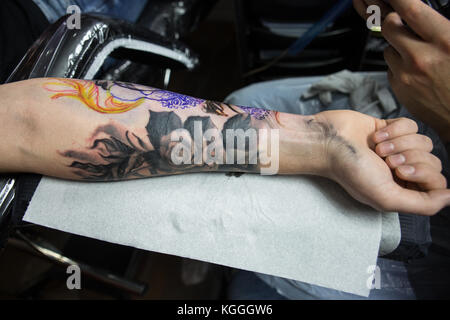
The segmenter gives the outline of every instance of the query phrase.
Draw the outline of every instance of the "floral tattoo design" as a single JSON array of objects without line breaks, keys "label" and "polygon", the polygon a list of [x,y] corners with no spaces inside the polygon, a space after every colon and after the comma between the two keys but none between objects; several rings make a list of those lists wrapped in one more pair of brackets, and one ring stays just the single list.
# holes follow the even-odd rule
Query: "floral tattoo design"
[{"label": "floral tattoo design", "polygon": [[[246,135],[262,128],[283,128],[279,112],[199,99],[172,92],[126,83],[106,81],[95,81],[68,79],[55,79],[44,84],[44,88],[50,92],[53,100],[67,98],[76,100],[89,109],[102,114],[121,114],[137,108],[144,108],[145,112],[140,111],[139,117],[146,116],[146,125],[132,129],[119,118],[108,118],[107,124],[99,125],[89,137],[86,147],[59,151],[59,155],[70,160],[69,166],[74,174],[82,179],[92,181],[111,181],[201,171],[246,172],[259,172],[260,168],[258,162],[250,159],[258,158],[263,149],[253,148],[251,138]],[[337,141],[345,145],[352,153],[356,153],[355,149],[344,140],[338,136],[336,131],[328,125],[310,120],[306,124],[310,129],[321,133],[320,137]],[[202,152],[198,158],[196,150],[205,148],[207,152],[211,144],[218,142],[226,151],[226,161],[205,161]],[[178,146],[185,143],[190,147],[182,151],[183,160],[190,160],[179,163],[172,157],[179,154]],[[244,161],[228,161],[228,150],[235,157],[243,156]],[[223,160],[224,154],[211,147],[213,156]],[[231,132],[244,132],[244,137],[232,136],[227,135]],[[204,132],[212,132],[216,134],[212,139],[203,137]],[[181,141],[172,141],[173,133],[180,134]],[[200,130],[200,139],[196,139]]]},{"label": "floral tattoo design", "polygon": [[[173,109],[183,109],[195,107],[200,104],[204,102],[204,100],[172,92],[159,89],[149,88],[139,88],[135,85],[130,83],[120,83],[114,82],[108,89],[108,91],[115,100],[124,103],[131,103],[144,100],[155,101],[160,102],[162,107]],[[120,94],[120,90],[116,89],[127,89],[133,91],[138,96],[131,98],[127,98]]]},{"label": "floral tattoo design", "polygon": [[264,120],[270,113],[270,111],[264,109],[249,107],[239,106],[240,109],[254,117],[255,119],[260,120]]},{"label": "floral tattoo design", "polygon": [[[216,171],[228,171],[257,172],[257,165],[247,163],[241,164],[224,165],[193,164],[179,165],[172,163],[171,157],[175,144],[170,138],[173,131],[184,128],[189,135],[183,139],[194,140],[194,125],[196,121],[201,122],[203,131],[216,127],[210,117],[192,116],[183,121],[174,111],[164,112],[155,112],[150,110],[148,123],[145,128],[147,133],[147,139],[140,138],[115,121],[108,125],[98,128],[94,134],[94,141],[91,146],[83,150],[69,150],[59,153],[64,157],[72,159],[70,166],[78,176],[85,180],[98,181],[106,181],[139,178],[185,172],[197,171],[201,168]],[[222,130],[222,137],[227,129],[241,128],[245,130],[249,129],[251,124],[250,117],[245,114],[238,114],[228,119]],[[195,157],[191,153],[191,158]]]},{"label": "floral tattoo design", "polygon": [[[146,137],[142,133],[137,135],[119,121],[113,120],[107,125],[99,126],[91,136],[91,143],[88,147],[76,150],[59,151],[60,155],[71,160],[70,166],[75,174],[84,180],[105,181],[140,178],[175,173],[197,171],[202,167],[206,170],[248,172],[257,171],[257,165],[248,162],[243,164],[195,164],[195,160],[181,165],[172,163],[171,156],[176,143],[171,141],[171,134],[176,130],[183,129],[187,134],[183,139],[194,141],[195,123],[201,123],[203,133],[209,129],[217,129],[225,147],[227,142],[224,138],[228,129],[241,129],[245,131],[252,127],[252,118],[256,121],[262,120],[269,115],[269,111],[234,106],[218,102],[199,99],[172,92],[140,86],[132,84],[106,81],[96,81],[65,79],[56,79],[50,82],[45,83],[44,88],[52,94],[50,99],[57,99],[68,98],[77,100],[90,109],[99,113],[110,114],[124,113],[139,107],[145,107],[147,101],[157,102],[159,106],[169,110],[164,112],[152,110],[148,105],[148,121],[145,127]],[[193,110],[198,106],[205,116],[192,115],[183,120],[174,110]],[[220,129],[213,122],[212,115],[216,115],[228,118]],[[243,148],[237,143],[233,143],[233,149]],[[207,147],[211,142],[205,142]],[[192,151],[191,158],[195,157]],[[245,149],[244,154],[249,155]]]},{"label": "floral tattoo design", "polygon": [[[56,81],[46,83],[44,87],[47,90],[54,93],[51,99],[57,99],[63,97],[67,97],[79,100],[92,110],[102,113],[112,114],[117,113],[124,113],[142,105],[146,100],[159,102],[162,107],[173,109],[181,109],[192,108],[204,102],[203,100],[164,90],[149,88],[140,88],[134,84],[104,81],[72,80],[74,79],[59,79]],[[99,101],[100,99],[99,86],[106,91],[106,98],[103,104]]]}]

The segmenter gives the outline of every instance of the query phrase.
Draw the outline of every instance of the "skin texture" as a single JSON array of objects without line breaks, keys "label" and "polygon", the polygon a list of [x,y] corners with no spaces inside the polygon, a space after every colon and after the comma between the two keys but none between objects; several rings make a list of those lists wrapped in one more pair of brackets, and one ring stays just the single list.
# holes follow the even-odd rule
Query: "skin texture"
[{"label": "skin texture", "polygon": [[[0,135],[3,139],[0,149],[0,172],[34,172],[66,179],[93,181],[115,181],[186,173],[215,171],[245,173],[258,173],[268,165],[259,161],[251,162],[251,142],[227,138],[227,130],[255,130],[259,143],[257,150],[257,156],[266,153],[274,154],[278,145],[279,174],[310,174],[323,176],[334,180],[347,190],[354,198],[379,210],[407,212],[431,216],[450,203],[450,192],[442,175],[440,160],[430,154],[432,147],[430,139],[417,133],[417,125],[410,119],[382,120],[349,110],[324,112],[311,116],[302,116],[231,105],[184,96],[180,94],[137,85],[109,82],[60,79],[34,79],[0,86]],[[213,142],[229,146],[247,156],[242,163],[227,163],[225,154],[213,151],[216,161],[209,162],[205,152]],[[193,141],[186,153],[189,163],[174,163],[173,154],[178,154],[178,141],[171,140],[174,132],[180,133],[184,143]],[[208,131],[217,133],[213,140],[200,135],[200,140],[195,140],[196,130]],[[260,131],[265,130],[272,135],[276,130],[280,138],[274,142]],[[203,148],[198,160],[194,151],[198,146],[195,141]]]},{"label": "skin texture", "polygon": [[383,18],[382,27],[382,34],[390,45],[384,52],[385,59],[389,67],[389,78],[392,88],[400,102],[414,115],[435,129],[444,141],[450,142],[450,21],[419,0],[389,0],[389,6],[386,2],[379,0],[354,0],[354,7],[362,17],[367,20],[366,7],[373,4],[380,6]]}]

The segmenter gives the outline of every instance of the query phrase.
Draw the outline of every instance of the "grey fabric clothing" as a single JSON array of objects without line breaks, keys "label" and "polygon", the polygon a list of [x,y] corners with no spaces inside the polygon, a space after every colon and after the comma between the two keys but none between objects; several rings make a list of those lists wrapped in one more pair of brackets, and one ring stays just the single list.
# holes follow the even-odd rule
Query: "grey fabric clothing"
[{"label": "grey fabric clothing", "polygon": [[347,70],[330,75],[311,85],[309,89],[301,95],[303,99],[308,99],[317,96],[322,104],[329,106],[333,101],[333,93],[338,92],[348,94],[349,98],[349,107],[357,111],[376,117],[381,117],[390,113],[397,109],[397,105],[391,93],[387,88],[387,84],[372,77],[357,73],[353,73]]}]

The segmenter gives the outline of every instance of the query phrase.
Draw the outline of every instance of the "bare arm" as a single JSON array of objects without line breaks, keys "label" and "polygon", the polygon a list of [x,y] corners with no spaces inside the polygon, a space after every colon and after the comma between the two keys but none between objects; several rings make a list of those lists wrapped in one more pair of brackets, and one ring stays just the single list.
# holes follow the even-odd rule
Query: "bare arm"
[{"label": "bare arm", "polygon": [[432,145],[429,139],[417,134],[417,126],[412,120],[400,119],[386,121],[350,111],[323,112],[312,116],[301,116],[204,100],[162,90],[131,84],[102,81],[91,81],[68,79],[35,79],[0,86],[0,135],[3,139],[0,145],[0,172],[34,172],[62,178],[96,181],[110,181],[195,172],[226,171],[272,174],[311,174],[325,176],[341,184],[354,198],[377,209],[427,214],[433,214],[450,203],[450,192],[442,175],[440,160],[430,154]]}]

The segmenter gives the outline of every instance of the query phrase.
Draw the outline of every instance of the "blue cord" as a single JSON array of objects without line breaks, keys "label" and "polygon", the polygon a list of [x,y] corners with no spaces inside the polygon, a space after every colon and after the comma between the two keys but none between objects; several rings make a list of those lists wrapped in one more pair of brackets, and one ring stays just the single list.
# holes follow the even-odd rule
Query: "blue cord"
[{"label": "blue cord", "polygon": [[329,24],[333,22],[342,14],[352,5],[352,0],[341,0],[333,6],[330,10],[326,12],[322,18],[317,22],[303,35],[290,46],[287,55],[294,56],[298,54],[307,46],[321,33],[326,29]]}]

